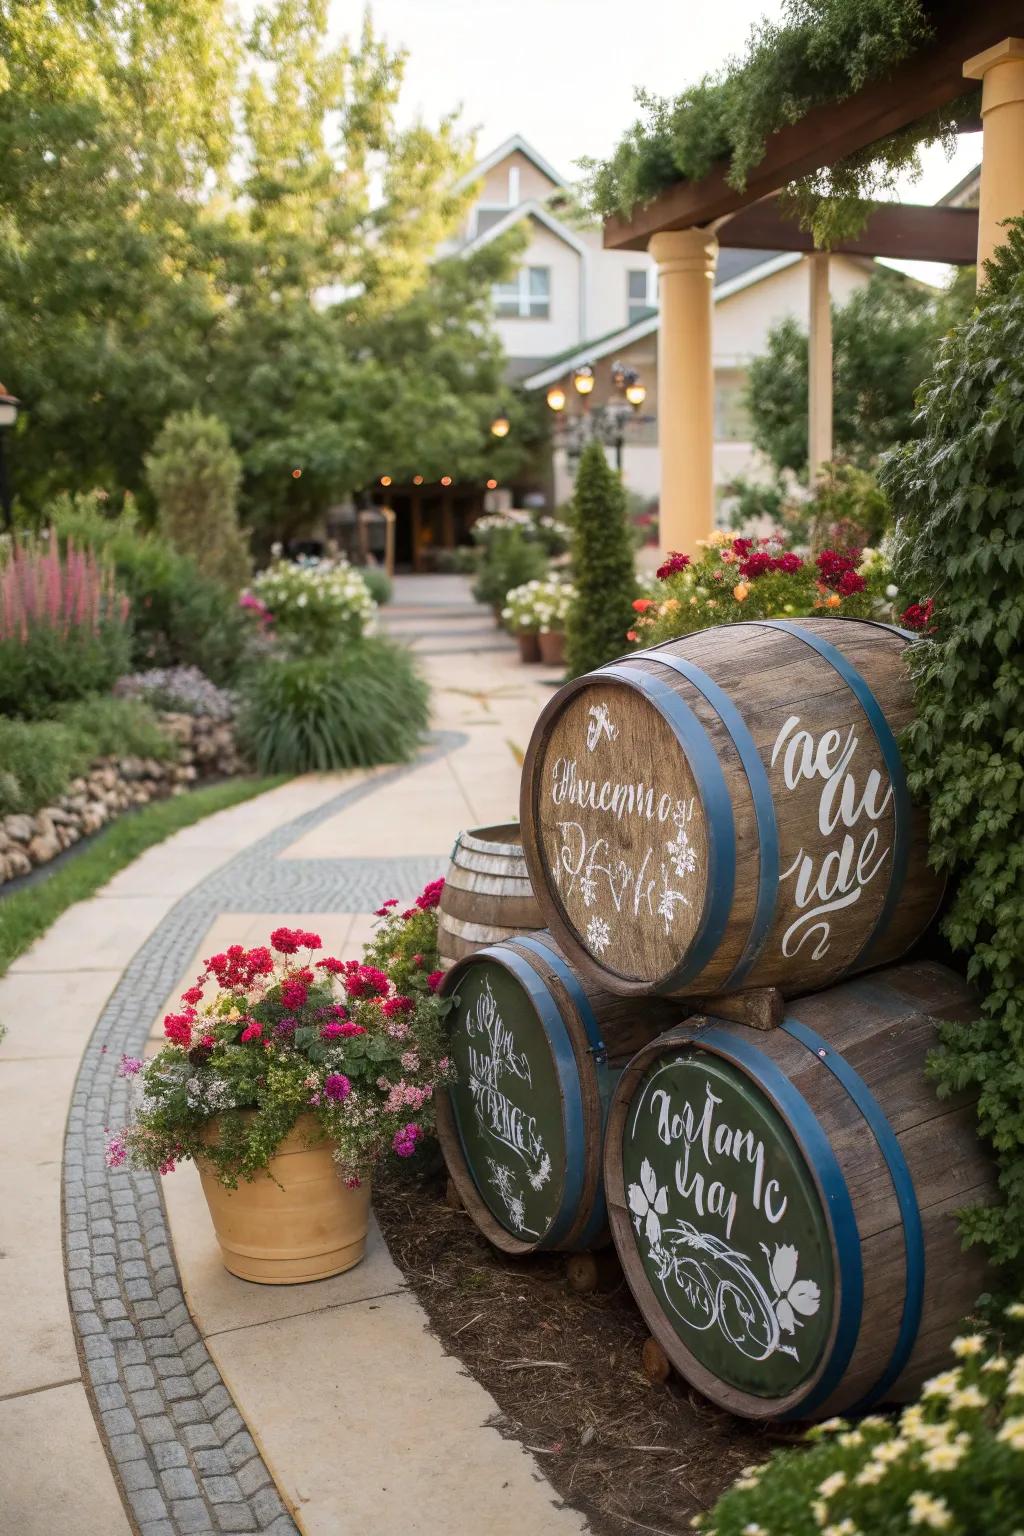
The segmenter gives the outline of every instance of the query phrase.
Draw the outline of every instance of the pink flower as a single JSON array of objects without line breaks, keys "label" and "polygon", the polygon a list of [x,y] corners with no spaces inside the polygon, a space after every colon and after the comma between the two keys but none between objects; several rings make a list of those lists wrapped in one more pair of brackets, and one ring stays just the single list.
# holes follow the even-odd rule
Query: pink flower
[{"label": "pink flower", "polygon": [[259,1022],[253,1021],[243,1030],[239,1040],[244,1044],[252,1040],[258,1040],[262,1035],[262,1026]]},{"label": "pink flower", "polygon": [[136,1075],[141,1071],[144,1064],[142,1060],[127,1055],[123,1055],[120,1062],[118,1071],[120,1076],[127,1077],[131,1077]]},{"label": "pink flower", "polygon": [[690,563],[690,556],[676,552],[670,552],[667,559],[657,570],[656,574],[659,580],[663,580],[684,570]]},{"label": "pink flower", "polygon": [[389,911],[398,905],[397,899],[393,898],[383,902],[381,906],[375,911],[375,915],[379,917],[384,917],[388,915]]},{"label": "pink flower", "polygon": [[308,990],[304,982],[297,979],[290,979],[283,982],[281,989],[281,1000],[284,1006],[293,1010],[300,1009],[307,1002]]},{"label": "pink flower", "polygon": [[445,882],[443,877],[426,885],[421,893],[416,899],[416,907],[424,911],[438,907]]},{"label": "pink flower", "polygon": [[300,946],[299,934],[295,931],[285,927],[280,927],[272,931],[270,938],[272,948],[282,954],[288,955],[296,953]]},{"label": "pink flower", "polygon": [[390,1018],[400,1016],[409,1012],[415,1007],[414,1001],[411,997],[403,996],[398,996],[386,999],[381,1003],[381,1011],[384,1016]]},{"label": "pink flower", "polygon": [[353,1037],[366,1033],[365,1027],[351,1022],[341,1022],[333,1021],[323,1025],[320,1032],[321,1038],[326,1040]]},{"label": "pink flower", "polygon": [[412,1156],[416,1149],[417,1144],[422,1135],[420,1127],[410,1122],[398,1130],[395,1134],[392,1144],[394,1150],[397,1155],[404,1158]]},{"label": "pink flower", "polygon": [[167,1039],[173,1043],[187,1049],[191,1045],[193,1015],[184,1014],[180,1015],[170,1014],[165,1017],[164,1024],[164,1032]]},{"label": "pink flower", "polygon": [[349,1078],[341,1073],[331,1073],[324,1082],[324,1091],[328,1098],[340,1102],[344,1102],[351,1092],[351,1084]]},{"label": "pink flower", "polygon": [[316,962],[316,968],[324,970],[331,975],[344,974],[346,970],[345,963],[334,957],[330,956]]},{"label": "pink flower", "polygon": [[432,993],[436,993],[439,989],[444,980],[445,973],[440,970],[436,970],[428,975],[428,985],[429,989]]},{"label": "pink flower", "polygon": [[413,1050],[402,1053],[400,1060],[400,1064],[405,1071],[412,1072],[416,1072],[419,1068],[420,1063],[418,1053]]},{"label": "pink flower", "polygon": [[124,1131],[108,1135],[106,1143],[106,1162],[108,1167],[114,1168],[123,1166],[127,1159],[127,1148]]}]

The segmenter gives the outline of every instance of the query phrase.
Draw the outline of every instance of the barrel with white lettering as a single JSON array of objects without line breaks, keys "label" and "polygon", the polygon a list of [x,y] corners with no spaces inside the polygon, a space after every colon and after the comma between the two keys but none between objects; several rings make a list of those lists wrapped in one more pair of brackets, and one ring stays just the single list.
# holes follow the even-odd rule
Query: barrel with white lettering
[{"label": "barrel with white lettering", "polygon": [[966,1205],[988,1202],[996,1189],[990,1160],[976,1139],[974,1103],[965,1097],[939,1100],[923,1069],[941,1020],[967,1024],[978,1011],[963,980],[937,964],[900,965],[789,1003],[783,1025],[765,1034],[711,1018],[694,1018],[641,1049],[620,1077],[610,1109],[604,1160],[611,1232],[630,1288],[655,1338],[683,1377],[721,1407],[753,1419],[811,1418],[860,1411],[880,1402],[906,1400],[947,1360],[950,1342],[989,1278],[978,1250],[962,1251],[955,1214]]},{"label": "barrel with white lettering", "polygon": [[923,934],[941,898],[942,882],[927,865],[927,815],[911,806],[896,736],[913,718],[913,695],[904,654],[910,636],[890,626],[857,620],[818,617],[722,625],[625,658],[565,685],[540,715],[524,765],[521,816],[525,854],[544,920],[573,963],[614,992],[697,998],[771,985],[791,995],[897,959]]},{"label": "barrel with white lettering", "polygon": [[579,978],[546,932],[494,944],[464,959],[448,973],[442,991],[454,1001],[448,1020],[457,1081],[437,1103],[438,1133],[449,1171],[471,1217],[494,1245],[514,1255],[545,1249],[583,1251],[608,1241],[601,1158],[607,1102],[623,1065],[636,1050],[678,1017],[678,1008],[659,1001],[644,1010]]}]

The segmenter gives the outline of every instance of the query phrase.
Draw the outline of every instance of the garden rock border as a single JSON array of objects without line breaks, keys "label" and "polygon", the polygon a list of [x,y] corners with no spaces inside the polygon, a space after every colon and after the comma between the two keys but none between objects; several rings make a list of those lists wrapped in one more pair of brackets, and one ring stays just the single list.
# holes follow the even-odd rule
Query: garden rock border
[{"label": "garden rock border", "polygon": [[64,1153],[64,1242],[72,1319],[93,1411],[121,1489],[141,1536],[194,1536],[238,1531],[295,1536],[297,1529],[233,1400],[189,1315],[171,1245],[157,1177],[148,1172],[106,1168],[103,1130],[120,1128],[128,1117],[130,1084],[117,1073],[121,1054],[142,1055],[154,1019],[216,917],[225,912],[367,912],[392,895],[409,902],[438,871],[437,858],[288,860],[278,857],[299,838],[344,808],[464,744],[462,733],[443,732],[414,761],[363,781],[268,834],[214,872],[180,899],[132,958],[101,1014],[82,1058],[69,1114]]},{"label": "garden rock border", "polygon": [[230,722],[182,713],[163,712],[159,716],[161,728],[178,747],[178,759],[166,761],[131,756],[96,759],[86,774],[73,779],[65,795],[33,814],[12,813],[0,818],[0,885],[24,876],[88,836],[95,833],[124,812],[183,791],[192,783],[203,778],[233,776],[243,768]]}]

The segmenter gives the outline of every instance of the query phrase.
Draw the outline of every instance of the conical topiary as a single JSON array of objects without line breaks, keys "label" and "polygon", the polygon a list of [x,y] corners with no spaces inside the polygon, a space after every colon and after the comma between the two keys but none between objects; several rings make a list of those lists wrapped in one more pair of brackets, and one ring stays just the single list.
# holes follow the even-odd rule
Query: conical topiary
[{"label": "conical topiary", "polygon": [[625,492],[618,474],[609,467],[602,445],[591,441],[581,456],[574,495],[572,560],[577,596],[568,620],[566,653],[568,674],[572,677],[600,666],[627,650],[626,634],[634,616],[631,605],[636,595],[636,584],[633,543],[627,519]]}]

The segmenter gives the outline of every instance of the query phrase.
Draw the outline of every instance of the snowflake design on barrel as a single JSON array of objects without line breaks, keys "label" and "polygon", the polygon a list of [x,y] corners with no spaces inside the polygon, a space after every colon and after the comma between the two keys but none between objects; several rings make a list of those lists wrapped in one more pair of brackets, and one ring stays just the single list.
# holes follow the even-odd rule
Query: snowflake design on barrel
[{"label": "snowflake design on barrel", "polygon": [[599,955],[605,951],[611,942],[611,932],[608,922],[604,919],[595,915],[589,921],[586,934],[588,946]]}]

